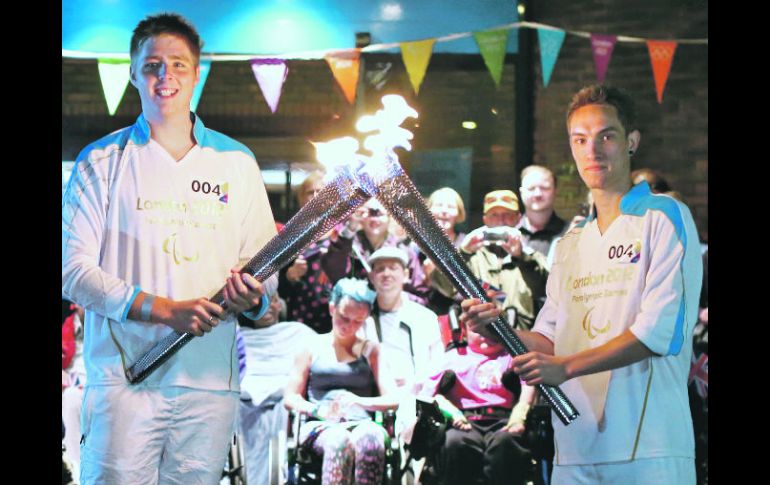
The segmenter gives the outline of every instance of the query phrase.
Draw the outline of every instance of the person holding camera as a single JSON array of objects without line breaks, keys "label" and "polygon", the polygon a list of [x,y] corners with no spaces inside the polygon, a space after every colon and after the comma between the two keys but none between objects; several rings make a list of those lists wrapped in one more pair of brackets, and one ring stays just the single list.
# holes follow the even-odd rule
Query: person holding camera
[{"label": "person holding camera", "polygon": [[344,277],[367,280],[371,271],[368,260],[374,252],[384,247],[398,247],[407,253],[409,276],[403,287],[409,299],[423,305],[425,304],[428,291],[422,266],[415,250],[389,230],[391,218],[383,205],[375,198],[371,198],[343,223],[338,228],[332,236],[328,251],[321,258],[321,267],[332,285]]},{"label": "person holding camera", "polygon": [[[515,328],[530,329],[539,308],[539,302],[544,300],[546,283],[548,272],[545,256],[524,245],[519,230],[515,228],[521,218],[518,198],[512,190],[496,190],[484,195],[484,225],[470,232],[464,239],[460,247],[460,252],[465,258],[473,274],[484,282],[500,290],[503,297],[502,308],[509,316],[509,321]],[[439,272],[435,272],[431,284],[445,295],[450,296],[456,293],[448,278]]]}]

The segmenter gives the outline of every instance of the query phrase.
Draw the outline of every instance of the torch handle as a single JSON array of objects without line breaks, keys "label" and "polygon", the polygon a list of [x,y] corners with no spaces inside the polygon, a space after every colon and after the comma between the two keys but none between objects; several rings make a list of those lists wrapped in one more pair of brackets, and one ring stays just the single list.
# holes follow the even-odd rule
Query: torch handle
[{"label": "torch handle", "polygon": [[[538,389],[548,402],[563,424],[566,426],[579,415],[574,406],[559,387],[550,386],[542,384],[537,384]],[[502,316],[498,316],[498,318],[493,322],[489,326],[510,353],[514,355],[521,355],[528,352],[525,346]]]}]

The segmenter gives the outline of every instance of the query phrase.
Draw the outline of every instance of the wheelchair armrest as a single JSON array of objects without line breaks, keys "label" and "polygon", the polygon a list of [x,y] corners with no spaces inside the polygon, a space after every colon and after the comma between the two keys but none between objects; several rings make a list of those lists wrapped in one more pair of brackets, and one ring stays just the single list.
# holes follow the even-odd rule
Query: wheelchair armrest
[{"label": "wheelchair armrest", "polygon": [[395,425],[396,421],[396,411],[391,409],[382,412],[382,425],[385,430],[390,438],[393,439],[396,437]]}]

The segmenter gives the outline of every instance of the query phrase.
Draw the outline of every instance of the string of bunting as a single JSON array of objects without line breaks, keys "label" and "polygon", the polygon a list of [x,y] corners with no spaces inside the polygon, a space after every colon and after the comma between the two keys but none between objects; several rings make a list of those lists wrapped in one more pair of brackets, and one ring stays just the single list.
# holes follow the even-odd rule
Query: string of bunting
[{"label": "string of bunting", "polygon": [[[399,48],[414,92],[418,94],[429,64],[435,42],[446,42],[473,36],[479,50],[496,86],[500,85],[509,31],[520,28],[537,29],[539,43],[543,85],[547,87],[563,43],[567,34],[590,40],[598,83],[604,81],[616,42],[641,43],[646,44],[651,62],[657,98],[660,104],[676,49],[679,44],[708,45],[708,39],[654,39],[566,30],[540,23],[523,21],[511,23],[476,32],[455,33],[440,37],[413,41],[374,44],[361,48],[329,49],[265,55],[257,54],[201,54],[201,77],[191,100],[191,110],[195,111],[213,62],[249,62],[266,102],[272,113],[276,112],[284,83],[288,75],[287,60],[325,59],[328,64],[347,101],[351,104],[355,103],[356,87],[358,82],[360,57],[362,53],[379,52]],[[64,58],[98,59],[101,83],[110,115],[116,112],[128,84],[130,57],[128,53],[101,53],[61,49]]]}]

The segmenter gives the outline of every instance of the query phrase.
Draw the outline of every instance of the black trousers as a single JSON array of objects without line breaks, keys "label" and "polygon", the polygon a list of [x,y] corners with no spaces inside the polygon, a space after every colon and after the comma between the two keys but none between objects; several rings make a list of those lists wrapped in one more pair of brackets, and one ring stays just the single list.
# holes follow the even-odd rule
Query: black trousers
[{"label": "black trousers", "polygon": [[515,437],[501,428],[507,423],[507,419],[487,419],[471,421],[472,430],[464,431],[449,427],[446,432],[445,442],[438,455],[438,470],[443,484],[450,485],[488,484],[493,485],[523,485],[530,474],[531,464],[531,454],[523,445],[523,437]]}]

